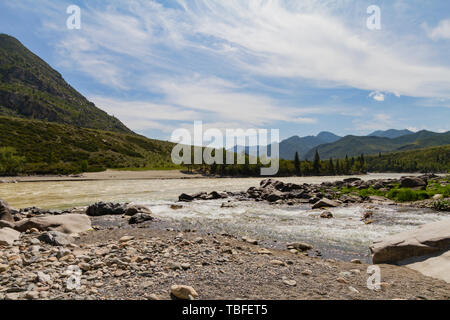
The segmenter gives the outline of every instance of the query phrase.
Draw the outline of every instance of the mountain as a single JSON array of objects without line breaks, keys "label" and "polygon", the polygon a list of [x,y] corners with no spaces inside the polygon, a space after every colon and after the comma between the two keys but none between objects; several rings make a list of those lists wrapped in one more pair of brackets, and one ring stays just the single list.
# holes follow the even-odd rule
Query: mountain
[{"label": "mountain", "polygon": [[98,108],[79,93],[64,80],[61,75],[40,58],[34,54],[13,37],[0,33],[0,115],[48,121],[88,128],[127,133],[132,133],[122,122]]},{"label": "mountain", "polygon": [[433,147],[397,152],[365,157],[368,172],[433,172],[450,173],[450,145],[445,145],[443,146]]},{"label": "mountain", "polygon": [[381,131],[381,130],[373,132],[367,136],[372,136],[390,138],[392,139],[407,135],[415,133],[407,129],[403,130],[389,129],[391,130]]},{"label": "mountain", "polygon": [[[24,161],[18,173],[33,174],[65,174],[86,171],[100,171],[109,168],[177,168],[171,161],[171,151],[174,145],[173,143],[149,139],[133,133],[126,133],[89,129],[44,121],[7,117],[0,116],[0,159],[3,147],[15,148],[18,157],[22,157]],[[0,161],[0,175],[5,172],[1,172],[2,163]]]},{"label": "mountain", "polygon": [[[332,133],[324,131],[325,132],[321,132],[316,136],[306,136],[304,137],[294,136],[280,142],[279,146],[280,158],[287,160],[294,160],[296,151],[297,153],[298,151],[300,159],[312,148],[317,146],[321,144],[334,142],[342,138]],[[245,153],[255,157],[259,151],[260,154],[266,154],[266,147],[260,146],[257,148],[250,149],[249,147],[245,147]],[[230,151],[237,152],[239,147],[235,146],[234,148],[229,150]],[[270,156],[271,145],[269,145],[268,149]]]},{"label": "mountain", "polygon": [[[388,152],[403,151],[450,144],[450,131],[445,133],[436,133],[424,130],[411,134],[392,139],[383,137],[369,136],[347,136],[335,142],[326,144],[319,145],[317,149],[322,159],[337,158],[345,158],[346,155],[350,156],[358,156],[362,154],[369,155]],[[309,160],[313,159],[316,148],[313,148],[307,152],[305,158]]]}]

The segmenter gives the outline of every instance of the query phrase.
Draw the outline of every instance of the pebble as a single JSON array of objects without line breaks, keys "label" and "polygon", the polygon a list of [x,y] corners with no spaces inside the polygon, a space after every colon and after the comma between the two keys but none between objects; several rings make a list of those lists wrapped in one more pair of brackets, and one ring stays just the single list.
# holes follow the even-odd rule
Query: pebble
[{"label": "pebble", "polygon": [[357,259],[353,259],[352,261],[351,259],[351,263],[356,264],[362,264],[361,260]]},{"label": "pebble", "polygon": [[174,296],[179,299],[186,300],[192,300],[196,298],[199,296],[195,289],[193,287],[184,285],[173,285],[170,289],[171,294]]},{"label": "pebble", "polygon": [[272,260],[271,259],[270,264],[275,265],[283,266],[286,264],[282,261],[278,260]]},{"label": "pebble", "polygon": [[9,266],[4,264],[0,264],[0,273],[4,272],[8,270]]},{"label": "pebble", "polygon": [[121,243],[125,243],[135,239],[135,237],[131,236],[124,236],[120,238],[119,241]]},{"label": "pebble", "polygon": [[297,282],[294,280],[289,280],[285,279],[284,281],[283,279],[283,283],[284,283],[289,286],[296,286]]},{"label": "pebble", "polygon": [[307,276],[312,275],[312,271],[308,269],[304,270],[301,272],[302,275]]}]

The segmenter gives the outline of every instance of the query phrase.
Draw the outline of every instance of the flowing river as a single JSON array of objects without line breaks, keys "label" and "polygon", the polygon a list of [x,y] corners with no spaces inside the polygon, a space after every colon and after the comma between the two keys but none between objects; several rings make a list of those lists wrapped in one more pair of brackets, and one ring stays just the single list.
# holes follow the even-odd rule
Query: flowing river
[{"label": "flowing river", "polygon": [[[357,257],[367,262],[370,261],[368,246],[375,240],[387,235],[397,233],[448,217],[445,213],[440,213],[425,209],[415,209],[398,206],[362,204],[329,209],[334,214],[334,219],[320,219],[321,210],[311,210],[309,205],[291,207],[285,206],[277,206],[259,202],[233,202],[233,207],[221,208],[221,204],[227,200],[201,201],[184,204],[182,209],[174,210],[169,207],[177,201],[179,195],[184,192],[191,194],[203,191],[243,191],[252,186],[258,186],[262,178],[233,178],[215,179],[202,179],[134,180],[36,182],[9,184],[0,184],[0,198],[6,200],[12,206],[18,208],[34,206],[49,209],[63,209],[88,205],[98,201],[125,202],[132,202],[149,206],[155,216],[181,228],[188,228],[206,232],[218,232],[255,238],[270,246],[281,247],[286,242],[300,241],[312,244],[315,249],[319,249],[323,257],[330,257],[346,260]],[[278,179],[285,182],[302,183],[320,183],[326,181],[342,180],[347,177],[298,177]],[[371,174],[359,177],[365,180],[374,179],[399,178],[401,174]],[[361,215],[368,210],[374,211],[374,224],[366,225],[361,220]]]}]

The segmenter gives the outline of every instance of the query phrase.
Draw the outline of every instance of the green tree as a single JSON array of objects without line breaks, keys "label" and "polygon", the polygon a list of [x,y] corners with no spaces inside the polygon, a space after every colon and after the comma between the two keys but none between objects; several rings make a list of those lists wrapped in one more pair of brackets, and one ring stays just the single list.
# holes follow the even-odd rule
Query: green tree
[{"label": "green tree", "polygon": [[318,175],[320,172],[320,168],[321,166],[320,161],[320,157],[318,151],[318,149],[316,149],[313,163],[313,170],[314,174]]},{"label": "green tree", "polygon": [[301,175],[301,166],[298,153],[297,151],[295,154],[294,164],[295,168],[295,171],[296,175]]},{"label": "green tree", "polygon": [[24,157],[18,156],[15,149],[11,147],[2,147],[0,150],[0,175],[16,175],[21,172],[25,159]]}]

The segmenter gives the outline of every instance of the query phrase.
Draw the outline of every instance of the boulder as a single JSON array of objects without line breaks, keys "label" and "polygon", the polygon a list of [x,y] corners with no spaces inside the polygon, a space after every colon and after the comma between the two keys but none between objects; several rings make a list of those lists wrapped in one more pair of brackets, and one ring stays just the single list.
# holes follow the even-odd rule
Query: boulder
[{"label": "boulder", "polygon": [[417,229],[390,236],[380,241],[375,241],[370,248],[372,255],[373,263],[377,264],[384,263],[396,263],[406,259],[423,256],[440,252],[450,249],[450,219],[445,219],[445,220],[421,226]]},{"label": "boulder", "polygon": [[3,228],[9,228],[14,229],[15,225],[15,223],[13,222],[6,221],[0,220],[0,229]]},{"label": "boulder", "polygon": [[19,240],[20,236],[20,233],[10,228],[3,228],[1,229],[0,230],[0,245],[9,246],[13,245],[14,243],[14,241]]},{"label": "boulder", "polygon": [[326,198],[322,198],[324,199],[321,199],[315,203],[314,204],[312,208],[315,209],[329,207],[338,207],[340,204],[337,202]]},{"label": "boulder", "polygon": [[0,221],[5,221],[9,222],[14,223],[14,219],[11,213],[11,211],[8,205],[5,201],[1,200],[0,201]]},{"label": "boulder", "polygon": [[86,209],[86,214],[90,216],[94,216],[115,215],[121,215],[125,214],[127,209],[127,205],[115,203],[111,203],[99,202],[88,207],[87,211]]},{"label": "boulder", "polygon": [[305,243],[300,242],[297,242],[293,243],[288,243],[287,246],[288,249],[295,249],[301,251],[307,251],[312,249],[313,247],[312,245]]},{"label": "boulder", "polygon": [[87,231],[91,229],[91,222],[90,218],[86,215],[78,214],[64,214],[66,215],[36,217],[28,219],[25,219],[17,223],[16,224],[15,229],[21,232],[24,232],[30,229],[35,228],[41,231],[57,231],[62,232],[67,234],[78,233]]},{"label": "boulder", "polygon": [[190,202],[194,200],[194,197],[191,196],[187,194],[184,193],[179,196],[179,201],[182,202]]},{"label": "boulder", "polygon": [[42,234],[38,237],[39,240],[54,246],[66,246],[74,242],[74,238],[67,234],[56,231],[50,231]]},{"label": "boulder", "polygon": [[152,214],[151,210],[147,207],[140,205],[127,205],[125,211],[125,215],[129,216],[133,216],[139,213],[147,214],[148,215]]},{"label": "boulder", "polygon": [[448,283],[450,283],[450,250],[440,254],[418,259],[411,259],[410,261],[406,261],[403,265],[409,268],[417,271],[427,276],[446,281]]},{"label": "boulder", "polygon": [[138,224],[143,223],[147,221],[150,221],[154,219],[150,214],[140,212],[136,214],[129,219],[129,224]]},{"label": "boulder", "polygon": [[332,213],[328,211],[325,211],[321,213],[320,218],[329,219],[333,218],[333,214]]},{"label": "boulder", "polygon": [[403,188],[407,188],[424,187],[427,185],[427,182],[422,179],[418,177],[402,177],[400,181],[402,189]]}]

